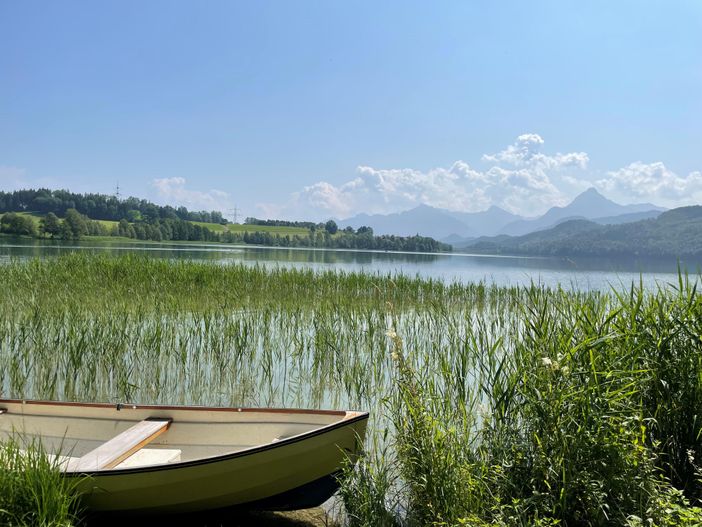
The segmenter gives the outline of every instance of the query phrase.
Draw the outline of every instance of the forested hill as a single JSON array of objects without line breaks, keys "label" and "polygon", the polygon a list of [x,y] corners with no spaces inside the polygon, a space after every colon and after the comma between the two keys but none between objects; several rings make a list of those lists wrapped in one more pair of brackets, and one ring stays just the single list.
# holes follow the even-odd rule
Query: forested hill
[{"label": "forested hill", "polygon": [[84,194],[74,193],[64,190],[34,189],[29,189],[10,192],[0,192],[0,214],[7,212],[33,212],[41,214],[46,214],[50,212],[60,217],[64,216],[69,209],[74,209],[94,220],[118,221],[124,218],[131,222],[141,220],[154,221],[159,219],[182,220],[219,224],[228,222],[223,218],[221,211],[190,211],[185,207],[160,206],[146,200],[133,197],[122,199],[113,196],[101,194]]},{"label": "forested hill", "polygon": [[658,218],[617,225],[601,225],[585,220],[572,220],[560,224],[554,228],[516,237],[502,236],[479,239],[461,248],[473,252],[496,254],[532,255],[595,256],[698,257],[702,257],[702,206],[690,206],[670,210],[661,214]]},{"label": "forested hill", "polygon": [[425,252],[451,252],[451,246],[423,236],[375,236],[372,229],[366,226],[340,230],[333,220],[322,223],[248,219],[244,225],[228,223],[219,212],[192,212],[183,207],[160,206],[134,197],[121,200],[116,197],[97,194],[76,194],[65,191],[53,191],[41,189],[0,193],[0,235],[79,240],[84,237],[111,237],[160,242],[168,241],[211,242],[273,246]]}]

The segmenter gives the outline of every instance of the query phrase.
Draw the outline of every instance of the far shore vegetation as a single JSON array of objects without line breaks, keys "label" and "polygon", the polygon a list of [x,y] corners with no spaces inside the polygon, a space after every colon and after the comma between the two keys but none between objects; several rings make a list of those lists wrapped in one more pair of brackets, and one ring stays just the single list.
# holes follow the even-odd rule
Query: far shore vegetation
[{"label": "far shore vegetation", "polygon": [[596,255],[612,257],[623,256],[633,256],[652,258],[702,258],[702,206],[688,206],[668,210],[653,219],[646,219],[628,223],[608,225],[600,225],[591,221],[580,219],[566,221],[552,228],[514,237],[507,236],[487,237],[477,239],[463,245],[461,249],[475,253],[541,256],[591,256]]},{"label": "far shore vegetation", "polygon": [[232,244],[248,244],[270,246],[426,252],[447,252],[452,250],[451,246],[427,237],[417,235],[408,237],[389,235],[375,236],[371,227],[339,229],[333,219],[323,223],[247,219],[245,224],[231,224],[217,211],[194,212],[182,207],[161,206],[132,197],[124,199],[100,194],[84,194],[39,189],[0,193],[0,233],[38,238],[78,240],[84,237],[108,236],[155,242],[174,241],[217,242]]},{"label": "far shore vegetation", "polygon": [[160,260],[128,255],[115,258],[83,254],[71,254],[43,260],[12,260],[0,266],[0,385],[6,397],[68,400],[366,409],[373,413],[363,459],[346,471],[340,495],[346,526],[580,527],[587,526],[665,527],[702,525],[702,336],[702,300],[697,289],[699,277],[680,274],[678,281],[649,290],[636,283],[603,292],[454,283],[403,276]]}]

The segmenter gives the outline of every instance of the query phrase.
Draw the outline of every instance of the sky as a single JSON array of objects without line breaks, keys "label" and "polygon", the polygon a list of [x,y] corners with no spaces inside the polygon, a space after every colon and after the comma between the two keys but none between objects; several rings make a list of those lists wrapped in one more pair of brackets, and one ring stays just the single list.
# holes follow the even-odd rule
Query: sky
[{"label": "sky", "polygon": [[420,204],[470,212],[496,205],[524,215],[537,215],[593,186],[618,203],[650,202],[668,207],[702,203],[702,4],[699,0],[663,1],[389,1],[151,1],[45,2],[0,0],[0,191],[40,186],[86,192],[132,195],[162,203],[223,212],[227,215],[316,220],[404,210]]}]

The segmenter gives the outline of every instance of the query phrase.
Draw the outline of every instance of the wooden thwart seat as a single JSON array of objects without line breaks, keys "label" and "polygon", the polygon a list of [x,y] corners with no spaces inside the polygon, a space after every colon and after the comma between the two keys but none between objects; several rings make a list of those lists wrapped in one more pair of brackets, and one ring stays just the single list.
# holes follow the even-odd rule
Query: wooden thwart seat
[{"label": "wooden thwart seat", "polygon": [[68,464],[68,470],[79,472],[90,472],[115,467],[141,449],[167,430],[172,419],[149,418],[136,424],[128,429],[75,461]]},{"label": "wooden thwart seat", "polygon": [[155,449],[144,448],[135,453],[115,467],[117,469],[123,469],[154,465],[159,465],[180,462],[182,451],[179,449],[165,449],[161,448]]}]

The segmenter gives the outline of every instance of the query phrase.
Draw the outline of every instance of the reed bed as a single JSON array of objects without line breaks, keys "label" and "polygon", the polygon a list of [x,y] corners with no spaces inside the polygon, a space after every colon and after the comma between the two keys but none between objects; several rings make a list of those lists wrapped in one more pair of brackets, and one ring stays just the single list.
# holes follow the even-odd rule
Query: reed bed
[{"label": "reed bed", "polygon": [[117,258],[73,254],[52,259],[11,262],[0,267],[0,391],[12,397],[131,402],[360,408],[373,410],[366,457],[347,471],[341,495],[349,525],[650,525],[702,525],[702,515],[695,506],[702,495],[702,420],[702,305],[694,282],[681,275],[678,283],[647,291],[640,284],[606,293],[452,283],[403,276],[223,265],[126,256]]}]

